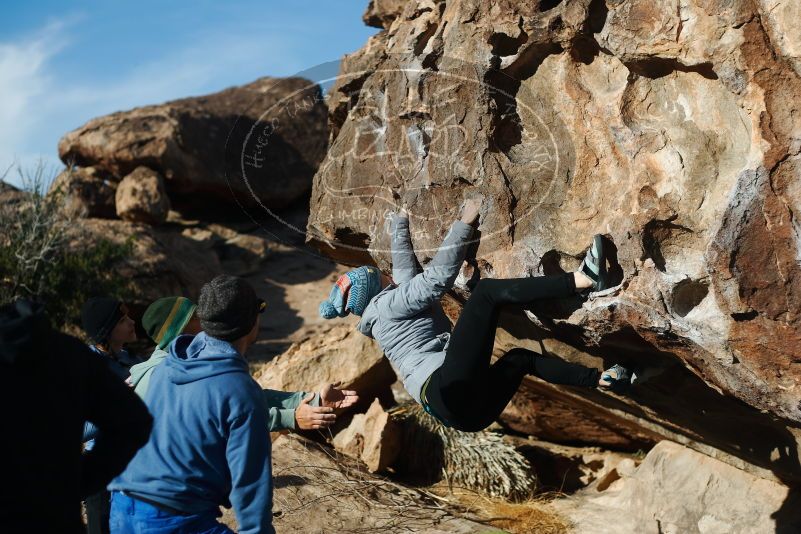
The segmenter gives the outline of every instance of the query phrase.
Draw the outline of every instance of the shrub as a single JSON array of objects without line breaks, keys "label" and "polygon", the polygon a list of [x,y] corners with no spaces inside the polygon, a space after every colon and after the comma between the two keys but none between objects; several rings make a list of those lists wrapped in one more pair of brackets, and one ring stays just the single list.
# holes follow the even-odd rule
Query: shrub
[{"label": "shrub", "polygon": [[116,266],[132,254],[133,243],[117,244],[104,240],[89,242],[82,236],[76,221],[66,214],[64,192],[58,189],[46,192],[53,176],[41,161],[33,170],[17,169],[24,193],[14,202],[7,202],[0,207],[0,303],[6,303],[20,297],[34,298],[43,302],[54,325],[63,328],[80,323],[80,307],[91,296],[105,294],[126,300],[131,294],[129,282],[117,273]]}]

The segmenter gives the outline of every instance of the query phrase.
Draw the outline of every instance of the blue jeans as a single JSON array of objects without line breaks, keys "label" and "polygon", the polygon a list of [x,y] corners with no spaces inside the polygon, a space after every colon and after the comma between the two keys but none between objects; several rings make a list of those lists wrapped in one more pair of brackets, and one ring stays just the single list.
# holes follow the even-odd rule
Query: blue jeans
[{"label": "blue jeans", "polygon": [[112,494],[110,521],[111,534],[234,534],[233,531],[218,522],[216,511],[210,511],[202,514],[180,515],[170,513],[145,502],[134,499],[115,490]]}]

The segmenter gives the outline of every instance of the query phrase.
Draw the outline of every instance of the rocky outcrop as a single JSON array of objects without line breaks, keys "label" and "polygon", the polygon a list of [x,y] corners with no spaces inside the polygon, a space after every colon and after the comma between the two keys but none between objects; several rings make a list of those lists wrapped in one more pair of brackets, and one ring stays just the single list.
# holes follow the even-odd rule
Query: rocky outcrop
[{"label": "rocky outcrop", "polygon": [[612,257],[613,288],[588,300],[532,308],[530,327],[515,335],[534,340],[558,339],[569,350],[558,356],[603,366],[618,361],[646,367],[653,378],[632,392],[631,400],[588,392],[568,392],[572,399],[609,416],[709,452],[711,448],[785,478],[801,479],[798,457],[801,378],[801,237],[795,215],[801,208],[801,77],[798,68],[801,45],[797,8],[775,1],[652,2],[588,0],[568,2],[498,2],[413,0],[359,51],[344,58],[340,77],[329,92],[330,148],[315,177],[308,228],[310,238],[325,253],[344,263],[371,262],[388,271],[390,258],[385,214],[407,204],[418,258],[424,265],[432,256],[464,197],[480,193],[485,201],[472,264],[457,281],[459,294],[468,295],[470,278],[552,274],[576,269],[593,233],[605,234]]},{"label": "rocky outcrop", "polygon": [[170,202],[165,190],[163,178],[160,174],[146,167],[142,166],[137,168],[131,173],[124,177],[117,187],[115,198],[115,203],[117,216],[124,220],[132,222],[138,222],[155,225],[165,222],[170,208]]},{"label": "rocky outcrop", "polygon": [[408,0],[370,0],[363,17],[365,24],[378,28],[388,28],[391,24],[402,12]]},{"label": "rocky outcrop", "polygon": [[80,166],[94,166],[109,172],[119,180],[141,166],[149,167],[166,177],[167,190],[176,204],[187,209],[201,205],[281,207],[308,194],[313,174],[326,149],[326,108],[318,85],[301,78],[263,78],[244,86],[230,88],[215,94],[178,100],[99,117],[63,137],[58,145],[61,160]]},{"label": "rocky outcrop", "polygon": [[329,325],[324,330],[293,345],[283,354],[262,366],[254,375],[261,387],[286,391],[319,391],[324,384],[340,382],[342,388],[356,390],[359,394],[361,402],[365,408],[376,398],[391,398],[390,386],[396,379],[394,372],[375,341],[354,330],[352,325]]},{"label": "rocky outcrop", "polygon": [[54,179],[48,192],[52,193],[56,191],[63,195],[63,205],[69,217],[89,217],[112,218],[116,217],[115,204],[115,198],[117,183],[113,176],[95,167],[68,167]]},{"label": "rocky outcrop", "polygon": [[573,522],[574,532],[591,532],[599,534],[639,533],[646,534],[703,534],[743,532],[757,534],[798,532],[801,528],[801,508],[797,494],[780,484],[755,477],[724,463],[668,441],[662,441],[649,452],[639,467],[631,460],[621,462],[613,469],[573,497],[554,501],[553,506]]},{"label": "rocky outcrop", "polygon": [[[351,457],[362,461],[371,473],[381,472],[393,464],[401,450],[402,435],[400,425],[392,419],[389,413],[382,408],[377,398],[370,406],[366,413],[355,415],[349,426],[335,435],[332,444],[336,450]],[[423,450],[417,452],[423,455]]]}]

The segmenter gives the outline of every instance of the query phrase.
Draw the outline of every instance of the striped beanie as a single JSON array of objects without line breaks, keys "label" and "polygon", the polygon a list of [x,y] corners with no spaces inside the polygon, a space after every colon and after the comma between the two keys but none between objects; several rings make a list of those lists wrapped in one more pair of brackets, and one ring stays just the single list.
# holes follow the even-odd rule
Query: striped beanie
[{"label": "striped beanie", "polygon": [[381,273],[377,268],[370,266],[363,266],[346,273],[338,278],[331,290],[329,297],[320,304],[319,309],[320,316],[325,319],[331,319],[335,317],[344,317],[350,312],[356,315],[361,316],[372,298],[381,291]]},{"label": "striped beanie", "polygon": [[145,312],[142,319],[143,326],[149,337],[157,344],[158,348],[163,349],[169,345],[183,330],[194,314],[196,305],[188,299],[183,297],[166,297],[157,300],[150,305]]}]

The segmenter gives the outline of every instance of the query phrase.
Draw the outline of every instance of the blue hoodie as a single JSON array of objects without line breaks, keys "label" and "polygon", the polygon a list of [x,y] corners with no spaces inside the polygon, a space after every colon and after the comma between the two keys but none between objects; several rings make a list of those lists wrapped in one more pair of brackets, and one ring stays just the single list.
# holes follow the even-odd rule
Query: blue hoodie
[{"label": "blue hoodie", "polygon": [[155,419],[149,442],[139,451],[123,473],[108,486],[110,490],[125,492],[191,514],[217,512],[220,505],[233,506],[242,534],[272,533],[272,496],[271,447],[261,388],[250,376],[247,363],[231,344],[202,333],[196,336],[179,336],[170,346],[166,362],[155,368],[144,400]]}]

